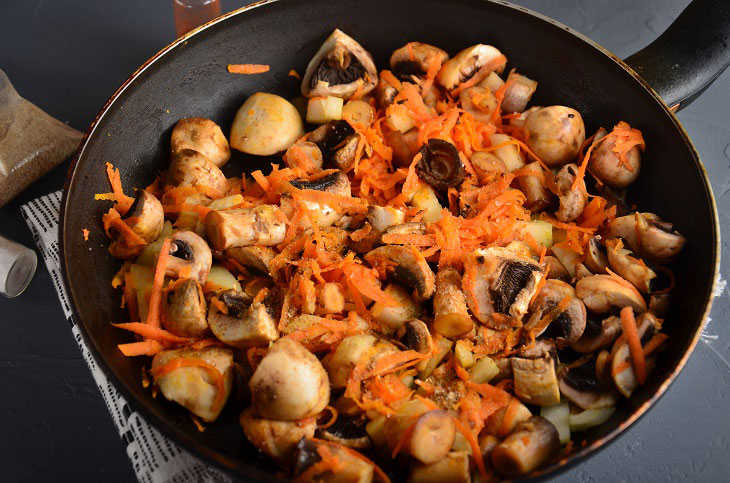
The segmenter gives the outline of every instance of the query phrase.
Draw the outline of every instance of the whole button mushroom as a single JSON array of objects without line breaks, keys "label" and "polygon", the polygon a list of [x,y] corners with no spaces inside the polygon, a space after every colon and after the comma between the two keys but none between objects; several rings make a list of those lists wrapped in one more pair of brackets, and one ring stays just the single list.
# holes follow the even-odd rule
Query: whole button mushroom
[{"label": "whole button mushroom", "polygon": [[220,169],[203,154],[197,151],[190,149],[183,149],[174,155],[166,176],[164,185],[165,191],[177,187],[194,187],[205,186],[217,192],[222,195],[228,190],[228,185],[225,176]]},{"label": "whole button mushroom", "polygon": [[228,142],[219,126],[211,120],[205,118],[196,117],[192,118],[183,118],[177,123],[172,132],[170,141],[171,153],[173,156],[184,149],[191,149],[199,152],[206,156],[212,163],[219,167],[226,164],[230,158],[230,150]]},{"label": "whole button mushroom", "polygon": [[[641,149],[643,146],[636,145],[627,151],[622,161],[620,154],[614,150],[616,146],[617,138],[611,136],[604,140],[592,152],[588,164],[588,168],[591,173],[602,182],[613,188],[619,189],[626,188],[636,180],[640,172],[641,160]],[[596,135],[596,140],[600,139],[599,134],[606,135],[605,130]]]},{"label": "whole button mushroom", "polygon": [[297,420],[313,416],[322,411],[329,402],[330,388],[328,377],[319,360],[301,344],[293,340],[285,338],[277,341],[271,346],[266,355],[260,362],[249,383],[253,406],[259,416],[268,419],[287,421]]},{"label": "whole button mushroom", "polygon": [[282,97],[273,94],[258,92],[248,98],[236,113],[231,130],[230,139],[230,144],[233,148],[248,154],[267,156],[286,150],[292,145],[304,134],[302,120],[295,106]]},{"label": "whole button mushroom", "polygon": [[549,167],[559,167],[575,159],[585,139],[585,129],[583,120],[579,112],[571,108],[563,106],[549,106],[535,111],[526,118],[524,126],[526,143],[531,150]]}]

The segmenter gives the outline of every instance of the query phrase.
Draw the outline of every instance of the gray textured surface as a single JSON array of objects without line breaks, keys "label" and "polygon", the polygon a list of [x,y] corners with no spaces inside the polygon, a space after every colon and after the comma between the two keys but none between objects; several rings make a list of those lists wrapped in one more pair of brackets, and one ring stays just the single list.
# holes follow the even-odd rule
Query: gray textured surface
[{"label": "gray textured surface", "polygon": [[[133,481],[130,464],[101,399],[65,323],[46,271],[41,268],[26,293],[15,300],[0,299],[0,322],[4,330],[0,342],[0,387],[4,388],[0,409],[0,480],[7,481]],[[174,37],[170,1],[116,0],[1,0],[0,5],[0,64],[21,94],[55,116],[83,131],[113,91],[135,68]],[[727,325],[730,295],[727,290],[716,300],[706,332],[682,374],[649,414],[598,455],[559,477],[558,481],[614,482],[726,481],[730,472],[730,418],[727,414],[730,386],[730,329]],[[624,58],[655,38],[687,4],[688,0],[524,0],[515,2],[565,22]],[[702,97],[678,116],[696,144],[711,177],[726,240],[730,223],[730,82],[730,73],[725,73]],[[30,246],[32,241],[18,210],[20,204],[62,186],[67,164],[62,165],[0,212],[0,233]],[[248,2],[230,0],[222,2],[225,11]],[[727,243],[723,243],[724,258],[730,260]],[[729,279],[726,262],[721,272]]]}]

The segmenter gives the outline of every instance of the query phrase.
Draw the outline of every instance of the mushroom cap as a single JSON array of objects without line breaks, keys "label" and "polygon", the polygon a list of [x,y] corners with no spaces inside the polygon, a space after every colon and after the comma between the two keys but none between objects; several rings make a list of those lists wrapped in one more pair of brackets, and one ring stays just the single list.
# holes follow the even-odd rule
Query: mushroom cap
[{"label": "mushroom cap", "polygon": [[619,247],[618,240],[613,239],[606,242],[607,248],[607,256],[611,269],[617,273],[617,274],[631,283],[643,294],[648,294],[651,290],[652,280],[657,277],[657,273],[644,263],[631,255],[631,251]]},{"label": "mushroom cap", "polygon": [[646,311],[646,304],[644,300],[637,291],[622,284],[612,276],[599,274],[582,278],[576,284],[576,294],[583,302],[587,308],[596,313],[604,313],[609,311],[612,307],[621,308],[628,306],[632,307],[636,313],[640,313]]},{"label": "mushroom cap", "polygon": [[165,179],[165,190],[175,187],[198,187],[205,186],[217,192],[222,195],[228,191],[228,185],[225,176],[220,169],[203,154],[197,151],[190,149],[182,149],[174,154]]},{"label": "mushroom cap", "polygon": [[530,306],[532,316],[526,325],[528,329],[537,326],[543,318],[550,314],[563,299],[568,297],[569,301],[565,309],[555,316],[548,325],[534,335],[543,334],[548,337],[554,338],[559,347],[571,344],[579,340],[586,327],[586,309],[583,303],[576,295],[575,291],[571,285],[563,281],[551,279],[547,281],[533,301]]},{"label": "mushroom cap", "polygon": [[538,83],[535,81],[523,75],[517,73],[513,70],[509,75],[507,81],[507,87],[504,93],[504,97],[501,104],[502,112],[508,114],[518,112],[522,112],[526,109],[527,105],[530,100],[532,95],[536,90]]},{"label": "mushroom cap", "polygon": [[524,124],[526,145],[549,167],[559,167],[575,159],[585,139],[585,129],[582,117],[579,112],[571,108],[563,106],[552,106],[539,109],[531,113],[526,119]]},{"label": "mushroom cap", "polygon": [[420,150],[421,157],[416,165],[416,172],[419,177],[438,191],[445,192],[451,187],[459,186],[465,178],[465,168],[463,163],[455,146],[449,142],[439,139],[430,139]]},{"label": "mushroom cap", "polygon": [[621,323],[619,318],[615,316],[610,316],[598,321],[595,317],[588,317],[586,323],[585,329],[580,339],[571,344],[571,348],[577,352],[584,353],[591,353],[611,346],[621,332]]},{"label": "mushroom cap", "polygon": [[584,409],[594,409],[614,406],[618,400],[617,395],[610,387],[605,387],[598,378],[597,374],[596,359],[591,357],[591,360],[585,362],[581,365],[576,367],[571,367],[567,370],[561,371],[558,377],[559,381],[560,392],[573,403]]},{"label": "mushroom cap", "polygon": [[658,217],[652,217],[636,213],[636,227],[638,239],[641,240],[640,253],[661,263],[666,263],[675,257],[682,249],[686,242],[686,238],[678,232],[674,230],[671,223],[662,222]]},{"label": "mushroom cap", "polygon": [[374,467],[371,463],[354,455],[338,444],[322,440],[303,438],[299,442],[296,448],[292,477],[296,478],[300,476],[309,468],[322,460],[320,452],[324,450],[333,455],[341,465],[335,476],[330,471],[316,476],[323,481],[340,482],[373,482]]},{"label": "mushroom cap", "polygon": [[200,338],[210,332],[206,318],[206,303],[202,289],[198,282],[195,278],[181,279],[174,284],[163,298],[163,315],[162,324],[165,329],[178,336],[185,337]]},{"label": "mushroom cap", "polygon": [[409,42],[409,43],[393,52],[389,63],[392,73],[404,81],[411,81],[413,76],[420,77],[424,76],[435,59],[439,59],[439,64],[442,64],[448,60],[449,56],[444,50],[429,44],[420,42]]},{"label": "mushroom cap", "polygon": [[556,217],[560,221],[566,223],[573,221],[581,215],[587,202],[588,196],[583,179],[574,189],[572,186],[576,178],[578,170],[578,166],[572,163],[562,167],[555,176],[555,182],[558,188],[559,193],[560,207],[556,213]]},{"label": "mushroom cap", "polygon": [[269,93],[257,92],[250,96],[238,110],[234,118],[230,135],[230,143],[231,147],[245,153],[263,156],[272,155],[286,150],[298,140],[304,133],[302,119],[295,106],[282,97]]},{"label": "mushroom cap", "polygon": [[290,467],[293,463],[297,446],[301,439],[314,437],[316,426],[316,419],[312,418],[298,421],[282,421],[266,419],[257,416],[253,408],[249,407],[240,414],[239,422],[245,435],[252,444],[269,456],[282,466],[286,468]]},{"label": "mushroom cap", "polygon": [[133,204],[123,218],[128,220],[133,218],[134,222],[129,225],[131,229],[148,243],[152,242],[158,238],[162,230],[164,223],[164,212],[160,201],[152,194],[145,190],[138,190]]},{"label": "mushroom cap", "polygon": [[399,339],[409,350],[413,350],[422,353],[429,353],[433,347],[433,341],[427,325],[422,321],[418,319],[414,319],[405,323],[398,332]]},{"label": "mushroom cap", "polygon": [[439,84],[448,90],[453,90],[465,81],[471,79],[475,76],[479,76],[479,80],[483,79],[491,72],[502,73],[506,65],[507,60],[498,49],[490,45],[478,44],[463,50],[453,57],[445,62],[438,73],[436,80]]},{"label": "mushroom cap", "polygon": [[585,265],[592,273],[597,274],[605,273],[608,262],[606,249],[602,242],[600,236],[595,236],[590,239],[585,254]]},{"label": "mushroom cap", "polygon": [[212,265],[212,254],[210,248],[205,240],[195,233],[191,231],[178,231],[171,236],[170,255],[168,259],[167,269],[166,273],[170,276],[177,277],[183,269],[190,268],[190,276],[196,279],[201,284],[205,284]]},{"label": "mushroom cap", "polygon": [[367,94],[375,88],[378,78],[378,74],[371,55],[356,41],[339,29],[335,29],[322,45],[310,61],[302,78],[301,91],[305,97],[318,97],[333,96],[348,99],[362,85],[362,94]]},{"label": "mushroom cap", "polygon": [[603,141],[592,151],[588,164],[588,170],[599,180],[610,187],[618,189],[626,188],[636,180],[640,172],[641,160],[641,153],[638,146],[632,147],[626,154],[626,160],[631,168],[628,167],[622,162],[618,153],[614,151],[616,141],[616,137],[610,137]]},{"label": "mushroom cap", "polygon": [[414,298],[418,301],[424,301],[430,298],[435,290],[435,276],[422,254],[410,246],[392,245],[386,245],[370,251],[364,256],[365,260],[373,266],[382,265],[388,270],[388,275],[395,281],[412,289]]},{"label": "mushroom cap", "polygon": [[267,307],[265,298],[263,302],[252,302],[251,297],[243,292],[227,291],[220,295],[221,302],[227,307],[228,314],[221,313],[215,304],[210,305],[208,313],[208,324],[212,332],[220,341],[228,345],[241,348],[246,347],[264,346],[279,338],[278,320],[274,320],[273,307]]},{"label": "mushroom cap", "polygon": [[199,152],[206,156],[212,163],[219,167],[225,165],[230,158],[230,148],[228,142],[221,129],[215,122],[209,119],[198,117],[184,118],[179,121],[173,129],[170,142],[171,152],[172,156],[185,149],[191,149]]},{"label": "mushroom cap", "polygon": [[492,452],[492,463],[498,472],[509,477],[514,477],[526,474],[552,459],[558,452],[560,448],[560,443],[558,431],[552,423],[546,419],[539,416],[532,416],[531,418],[517,426],[514,432],[498,445]]},{"label": "mushroom cap", "polygon": [[269,419],[292,421],[314,416],[323,410],[329,402],[330,388],[327,374],[318,359],[301,344],[285,337],[273,343],[257,367],[249,383],[253,406],[259,416]]}]

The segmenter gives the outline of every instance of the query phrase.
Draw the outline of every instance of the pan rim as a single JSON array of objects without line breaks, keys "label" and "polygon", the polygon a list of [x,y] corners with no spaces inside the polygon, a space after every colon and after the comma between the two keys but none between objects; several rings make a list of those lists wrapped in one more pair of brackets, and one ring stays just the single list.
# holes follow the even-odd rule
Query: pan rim
[{"label": "pan rim", "polygon": [[[695,349],[711,311],[715,292],[718,282],[721,251],[719,220],[715,198],[708,174],[696,148],[688,134],[674,113],[657,93],[629,66],[609,50],[580,32],[545,15],[503,0],[474,0],[475,2],[501,5],[531,16],[556,26],[597,50],[631,75],[655,101],[659,103],[675,126],[691,153],[701,175],[712,218],[713,252],[712,281],[703,301],[705,309],[701,316],[701,320],[684,354],[653,395],[634,410],[626,420],[601,438],[563,458],[529,475],[530,478],[543,478],[556,475],[568,469],[578,462],[597,453],[600,448],[616,440],[617,436],[634,424],[663,396],[682,370]],[[64,248],[66,244],[66,213],[70,200],[68,194],[75,184],[76,169],[99,123],[114,104],[142,73],[159,59],[201,32],[230,18],[269,4],[282,3],[288,0],[262,0],[227,13],[200,26],[165,46],[147,60],[128,77],[106,102],[89,126],[71,162],[66,178],[61,202],[59,248],[62,258],[61,269],[66,290],[69,295],[71,311],[84,338],[90,342],[90,337],[76,307],[76,296],[69,281],[68,272],[68,261]],[[112,380],[116,389],[160,432],[171,437],[196,456],[199,456],[237,478],[252,471],[260,478],[262,471],[237,459],[222,460],[216,452],[168,423],[138,399],[116,374],[94,343],[89,343],[90,352],[107,377]],[[266,477],[270,480],[272,476],[267,473]]]}]

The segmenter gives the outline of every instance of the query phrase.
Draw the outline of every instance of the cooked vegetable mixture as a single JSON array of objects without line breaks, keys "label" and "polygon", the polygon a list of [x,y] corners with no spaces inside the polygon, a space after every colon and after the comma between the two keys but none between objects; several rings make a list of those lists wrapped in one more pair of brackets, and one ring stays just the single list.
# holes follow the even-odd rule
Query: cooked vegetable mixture
[{"label": "cooked vegetable mixture", "polygon": [[[587,138],[581,113],[567,106],[527,107],[539,83],[513,69],[505,76],[507,58],[492,45],[473,45],[453,56],[430,44],[411,42],[393,52],[388,68],[378,72],[370,54],[353,39],[336,29],[310,62],[300,84],[303,97],[289,101],[273,93],[253,93],[238,110],[227,140],[218,124],[203,118],[181,119],[171,133],[171,162],[156,181],[133,198],[124,194],[118,170],[106,165],[113,192],[96,196],[116,203],[103,218],[111,255],[126,260],[112,283],[121,289],[131,322],[112,324],[137,335],[138,340],[118,346],[125,356],[151,356],[152,390],[190,410],[196,423],[213,423],[224,409],[239,412],[244,436],[297,481],[491,481],[525,475],[571,452],[584,431],[607,421],[622,397],[627,398],[650,377],[667,337],[661,331],[673,283],[672,273],[663,266],[680,252],[686,240],[656,214],[637,211],[625,203],[626,188],[639,176],[645,143],[639,130],[622,121]],[[220,169],[230,159],[229,147],[256,156],[284,155],[268,174],[258,171],[227,179]],[[230,71],[247,74],[266,72],[268,66],[243,64]]]}]

